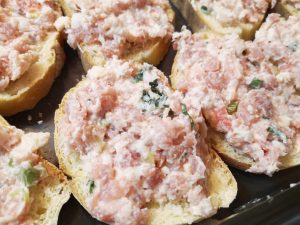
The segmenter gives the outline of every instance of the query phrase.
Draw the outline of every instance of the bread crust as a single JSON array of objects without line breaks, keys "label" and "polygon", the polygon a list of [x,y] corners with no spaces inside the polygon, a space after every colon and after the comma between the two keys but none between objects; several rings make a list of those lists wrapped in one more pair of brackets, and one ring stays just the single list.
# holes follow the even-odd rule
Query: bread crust
[{"label": "bread crust", "polygon": [[65,55],[60,43],[60,34],[57,32],[49,34],[49,35],[44,43],[41,43],[41,48],[38,61],[33,64],[22,76],[21,78],[14,82],[10,83],[8,87],[2,92],[0,92],[0,115],[6,116],[10,116],[22,111],[28,110],[33,108],[42,98],[46,96],[50,89],[55,79],[59,74],[63,66],[65,59]]},{"label": "bread crust", "polygon": [[[57,225],[59,213],[63,205],[67,202],[70,197],[70,192],[69,183],[65,175],[51,163],[41,158],[42,163],[47,172],[48,176],[43,179],[36,185],[30,188],[30,198],[33,200],[29,213],[26,215],[25,222],[29,222],[33,225]],[[8,122],[4,118],[0,116],[0,125],[9,126]]]},{"label": "bread crust", "polygon": [[[208,144],[217,152],[226,163],[238,169],[246,171],[253,165],[254,165],[254,161],[248,156],[244,154],[241,154],[225,140],[224,134],[216,131],[211,128],[209,128],[207,140]],[[299,165],[300,165],[300,146],[295,146],[295,148],[286,156],[280,158],[281,165],[280,163],[279,169],[284,169]],[[173,89],[177,89],[177,85],[182,75],[178,69],[178,53],[177,53],[173,64],[170,78],[172,87]]]},{"label": "bread crust", "polygon": [[[171,36],[167,36],[163,38],[158,38],[148,43],[142,47],[135,47],[129,50],[121,59],[128,60],[133,60],[137,62],[143,63],[144,62],[155,65],[158,65],[167,53],[171,43]],[[95,45],[87,45],[81,44],[78,48],[78,53],[81,59],[83,67],[86,72],[91,68],[96,65],[103,66],[106,62],[104,55],[100,51],[98,45],[94,44]],[[74,12],[68,5],[65,0],[60,0],[61,5],[64,12],[66,16],[71,17]],[[175,14],[171,7],[167,7],[169,8],[165,9],[169,19],[173,25],[175,22]]]},{"label": "bread crust", "polygon": [[216,19],[209,15],[204,14],[199,10],[195,10],[190,0],[170,0],[173,4],[181,13],[187,22],[194,32],[197,32],[201,30],[205,27],[214,32],[218,34],[222,34],[222,35],[235,33],[239,35],[243,39],[247,40],[251,40],[254,38],[256,30],[260,27],[263,21],[264,17],[263,15],[258,22],[254,24],[248,23],[240,23],[234,27],[230,26],[226,27],[222,26]]},{"label": "bread crust", "polygon": [[[88,210],[85,201],[87,195],[85,187],[88,181],[87,175],[80,169],[80,162],[76,155],[65,155],[64,151],[61,147],[60,132],[59,134],[58,126],[60,119],[64,117],[65,113],[64,111],[65,105],[71,93],[75,91],[84,84],[85,80],[80,82],[65,95],[59,107],[55,113],[55,131],[54,138],[56,155],[57,155],[60,167],[63,171],[71,177],[71,190],[73,194],[83,207]],[[209,173],[207,182],[209,187],[208,191],[216,208],[224,208],[229,207],[229,204],[235,199],[237,192],[237,184],[233,176],[227,166],[213,150],[210,150],[210,163],[208,169]],[[160,205],[153,203],[148,204],[150,219],[148,225],[165,225],[186,224],[202,220],[206,218],[195,216],[188,212],[186,203],[178,204],[173,204],[169,203],[164,205]]]}]

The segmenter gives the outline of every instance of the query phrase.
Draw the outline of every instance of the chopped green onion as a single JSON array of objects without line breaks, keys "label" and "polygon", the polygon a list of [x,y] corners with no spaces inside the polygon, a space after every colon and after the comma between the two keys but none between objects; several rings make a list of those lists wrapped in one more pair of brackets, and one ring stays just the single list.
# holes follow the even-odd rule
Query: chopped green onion
[{"label": "chopped green onion", "polygon": [[41,174],[41,171],[32,167],[28,167],[30,168],[25,168],[21,170],[21,174],[20,172],[22,182],[24,183],[26,187],[28,187],[32,186],[36,184]]},{"label": "chopped green onion", "polygon": [[88,185],[88,189],[90,194],[94,192],[93,191],[95,187],[95,182],[92,180],[88,180],[87,185]]},{"label": "chopped green onion", "polygon": [[192,117],[190,116],[187,110],[187,109],[186,105],[182,103],[181,106],[182,112],[183,114],[188,116],[189,118],[192,129],[195,127],[195,124]]},{"label": "chopped green onion", "polygon": [[13,160],[11,159],[9,159],[8,165],[9,167],[13,167]]},{"label": "chopped green onion", "polygon": [[207,6],[202,5],[200,9],[201,9],[201,11],[205,14],[209,14],[209,11]]},{"label": "chopped green onion", "polygon": [[230,115],[236,112],[238,107],[239,102],[235,100],[231,101],[231,102],[227,107],[227,111],[229,115],[230,113]]},{"label": "chopped green onion", "polygon": [[286,143],[287,143],[287,136],[282,132],[275,127],[273,126],[269,127],[267,129],[268,132],[278,137],[281,142]]},{"label": "chopped green onion", "polygon": [[135,83],[137,83],[143,80],[143,78],[144,72],[142,68],[138,73],[138,74],[133,77],[134,84]]},{"label": "chopped green onion", "polygon": [[259,79],[254,78],[249,85],[250,88],[253,89],[260,89],[262,87],[263,81]]}]

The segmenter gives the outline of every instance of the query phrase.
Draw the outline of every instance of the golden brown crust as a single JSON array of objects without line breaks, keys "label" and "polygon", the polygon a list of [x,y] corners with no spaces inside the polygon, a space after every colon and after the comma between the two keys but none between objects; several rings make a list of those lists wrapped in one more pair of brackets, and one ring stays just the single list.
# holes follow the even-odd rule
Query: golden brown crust
[{"label": "golden brown crust", "polygon": [[46,96],[50,89],[55,78],[59,75],[60,71],[63,66],[65,58],[64,52],[59,42],[59,33],[51,33],[43,45],[40,54],[38,61],[31,66],[27,72],[19,79],[15,82],[11,83],[4,92],[0,92],[0,114],[4,116],[9,116],[17,113],[22,111],[31,109],[37,104],[39,100]]},{"label": "golden brown crust", "polygon": [[[125,55],[121,58],[127,60],[132,60],[143,63],[144,62],[155,65],[158,65],[165,56],[169,48],[171,41],[171,36],[167,36],[164,38],[159,38],[153,41],[142,47],[134,47],[127,52],[129,53]],[[81,59],[84,70],[87,71],[93,66],[97,65],[102,66],[105,64],[106,60],[102,53],[99,50],[96,44],[92,45],[87,45],[81,44],[78,49],[78,53]],[[67,4],[65,0],[60,0],[64,13],[70,18],[74,12],[72,10]],[[174,24],[175,22],[175,14],[171,7],[167,7],[166,11],[170,21]]]},{"label": "golden brown crust", "polygon": [[[87,195],[85,187],[88,181],[87,176],[80,168],[80,162],[76,161],[76,157],[67,155],[64,154],[64,150],[60,148],[60,136],[58,128],[59,121],[64,117],[64,106],[71,93],[75,91],[82,85],[84,84],[85,80],[83,80],[68,92],[64,97],[60,105],[55,114],[55,148],[61,169],[72,178],[71,185],[71,190],[76,199],[80,202],[83,207],[87,209],[85,201],[86,195]],[[209,166],[209,174],[208,179],[209,193],[213,202],[214,207],[218,208],[223,207],[228,207],[231,202],[235,199],[237,192],[237,184],[233,176],[228,168],[225,164],[215,152],[211,149],[211,158]],[[148,205],[150,212],[150,220],[148,225],[155,225],[159,224],[164,225],[185,224],[205,219],[205,218],[193,215],[187,210],[188,206],[185,204],[173,204],[169,203],[164,205],[160,205],[153,203]]]}]

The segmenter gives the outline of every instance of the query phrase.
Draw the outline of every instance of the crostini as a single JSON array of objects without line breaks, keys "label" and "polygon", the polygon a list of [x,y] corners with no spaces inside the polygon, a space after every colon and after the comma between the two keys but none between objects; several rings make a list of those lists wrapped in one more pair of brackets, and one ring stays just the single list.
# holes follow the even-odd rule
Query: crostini
[{"label": "crostini", "polygon": [[174,88],[184,93],[187,103],[187,109],[195,113],[202,111],[211,128],[209,140],[214,149],[216,149],[227,162],[235,167],[255,173],[263,173],[271,175],[278,170],[300,164],[300,100],[299,91],[300,87],[299,72],[300,59],[299,55],[300,49],[297,43],[300,43],[300,19],[292,16],[286,21],[277,14],[270,14],[260,30],[258,31],[254,42],[241,40],[237,35],[219,36],[211,36],[206,39],[200,34],[192,35],[190,31],[186,30],[174,36],[175,42],[174,46],[178,51],[172,70],[171,80]]},{"label": "crostini", "polygon": [[294,16],[300,17],[300,1],[298,0],[279,0],[275,8],[275,12],[279,13],[287,18],[291,15]]},{"label": "crostini", "polygon": [[214,32],[220,34],[230,34],[234,33],[239,35],[242,38],[248,40],[253,39],[256,31],[260,26],[264,19],[267,11],[270,7],[273,7],[276,1],[266,0],[257,0],[253,1],[243,0],[234,1],[228,0],[223,1],[209,0],[171,0],[175,7],[178,8],[181,13],[186,20],[188,24],[193,30],[195,32],[205,27]]},{"label": "crostini", "polygon": [[0,3],[0,115],[9,116],[25,110],[33,108],[37,103],[41,99],[47,94],[51,87],[54,80],[58,75],[63,65],[65,56],[60,44],[60,33],[58,30],[64,28],[59,24],[59,19],[61,15],[60,7],[57,1],[39,0],[2,0]]},{"label": "crostini", "polygon": [[0,116],[0,206],[0,225],[20,224],[33,225],[53,225],[57,224],[58,217],[60,210],[63,205],[70,197],[70,192],[66,178],[62,172],[58,170],[55,166],[40,157],[37,153],[48,141],[49,133],[26,133],[10,125]]},{"label": "crostini", "polygon": [[94,65],[102,65],[109,59],[115,56],[121,59],[127,59],[150,63],[156,65],[163,59],[170,45],[172,33],[174,29],[173,24],[175,16],[167,0],[113,0],[107,1],[85,0],[59,0],[61,1],[64,12],[70,19],[66,26],[67,41],[72,48],[77,49],[81,58],[83,66],[86,71]]},{"label": "crostini", "polygon": [[102,67],[93,67],[88,73],[87,77],[66,94],[55,115],[55,146],[60,165],[64,172],[72,178],[71,185],[73,194],[92,216],[105,223],[119,225],[139,225],[144,224],[159,225],[170,225],[191,223],[211,216],[221,207],[228,207],[235,197],[237,192],[237,184],[229,169],[213,150],[209,150],[203,139],[206,134],[206,126],[200,114],[193,118],[187,110],[181,93],[175,92],[169,87],[167,78],[157,69],[149,64],[137,65],[131,62],[125,62],[114,59]]}]

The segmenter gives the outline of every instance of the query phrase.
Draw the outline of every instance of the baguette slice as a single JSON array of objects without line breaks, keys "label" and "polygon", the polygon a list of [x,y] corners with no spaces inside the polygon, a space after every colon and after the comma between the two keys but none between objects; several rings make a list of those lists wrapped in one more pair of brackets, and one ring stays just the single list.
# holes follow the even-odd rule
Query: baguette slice
[{"label": "baguette slice", "polygon": [[[47,95],[55,79],[59,74],[64,64],[65,59],[65,55],[61,45],[62,38],[61,35],[61,30],[48,32],[46,37],[38,43],[38,58],[20,78],[13,82],[10,82],[7,88],[2,92],[0,92],[0,115],[5,116],[10,116],[22,111],[32,109],[41,99]],[[58,15],[62,14],[59,8]],[[34,1],[29,4],[37,4]],[[56,0],[52,4],[58,4]]]},{"label": "baguette slice", "polygon": [[283,3],[282,0],[279,0],[274,9],[274,11],[278,13],[287,18],[291,15],[294,16],[300,17],[300,10],[296,8],[292,5],[287,3]]},{"label": "baguette slice", "polygon": [[[82,168],[82,163],[78,153],[74,151],[74,152],[67,154],[65,153],[65,149],[62,149],[62,135],[58,129],[60,121],[65,117],[65,106],[72,93],[76,92],[88,80],[84,80],[79,83],[66,94],[55,114],[55,148],[61,169],[71,177],[71,190],[73,194],[83,207],[88,211],[86,199],[89,194],[86,185],[89,181],[87,175]],[[209,173],[207,183],[209,195],[213,202],[213,206],[217,208],[227,208],[235,198],[237,193],[237,184],[233,176],[227,166],[215,152],[211,149],[210,155]],[[189,212],[187,202],[177,203],[158,204],[152,202],[147,205],[149,212],[149,218],[148,225],[173,225],[188,224],[205,219],[206,217],[195,216]]]},{"label": "baguette slice", "polygon": [[224,35],[225,34],[230,34],[235,33],[239,35],[242,39],[249,40],[253,39],[256,31],[260,26],[264,19],[265,15],[261,15],[259,19],[256,23],[248,23],[240,22],[235,26],[225,26],[220,23],[216,18],[209,14],[202,12],[199,5],[197,5],[196,1],[192,0],[170,0],[174,5],[181,13],[187,22],[194,32],[197,32],[201,30],[205,27],[213,32]]},{"label": "baguette slice", "polygon": [[[58,220],[59,214],[62,207],[68,200],[70,196],[70,190],[69,185],[67,179],[63,173],[52,164],[47,161],[48,160],[41,159],[41,161],[48,174],[48,176],[40,181],[38,184],[30,188],[30,200],[32,200],[31,207],[29,212],[26,216],[24,221],[26,224],[39,225],[56,225]],[[0,126],[9,126],[8,122],[4,118],[0,116]]]},{"label": "baguette slice", "polygon": [[[233,147],[226,141],[223,133],[217,131],[212,128],[209,128],[208,131],[207,141],[210,146],[217,152],[226,163],[238,169],[246,171],[254,164],[254,160],[245,154],[241,154],[238,149]],[[280,158],[280,162],[281,164],[279,168],[280,170],[300,165],[300,146],[297,144],[289,154],[285,156]],[[171,81],[172,87],[176,90],[183,74],[180,73],[178,60],[179,54],[177,53],[175,57],[174,62],[172,68],[170,79]],[[201,38],[206,39],[217,37],[215,34],[208,32],[201,32]]]},{"label": "baguette slice", "polygon": [[44,43],[41,43],[42,48],[39,53],[39,59],[23,74],[21,78],[14,82],[11,82],[4,92],[0,92],[0,115],[6,116],[10,116],[22,111],[28,110],[33,108],[42,98],[46,96],[50,89],[55,79],[59,74],[63,66],[65,58],[65,55],[60,43],[60,35],[58,32],[50,33]]},{"label": "baguette slice", "polygon": [[[142,47],[133,47],[124,55],[122,59],[129,60],[133,60],[139,62],[146,62],[150,64],[157,65],[159,64],[166,54],[169,48],[171,40],[171,37],[166,36],[165,38],[158,38],[148,43]],[[92,67],[96,65],[104,65],[107,60],[103,54],[100,50],[99,45],[95,44],[80,44],[78,47],[78,52],[82,62],[83,68],[87,71]],[[66,0],[60,0],[61,5],[65,15],[71,18],[75,11],[68,5]],[[170,22],[171,21],[174,25],[175,21],[175,14],[170,6],[165,10]]]}]

